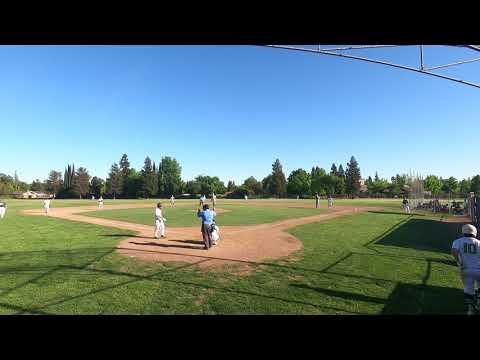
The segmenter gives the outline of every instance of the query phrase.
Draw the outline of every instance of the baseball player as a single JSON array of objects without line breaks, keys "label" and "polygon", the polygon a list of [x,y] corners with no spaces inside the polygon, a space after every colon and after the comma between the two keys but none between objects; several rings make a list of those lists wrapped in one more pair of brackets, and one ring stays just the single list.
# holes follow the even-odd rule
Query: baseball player
[{"label": "baseball player", "polygon": [[202,194],[200,198],[200,207],[202,208],[205,203],[206,199],[205,195]]},{"label": "baseball player", "polygon": [[333,199],[331,195],[329,195],[328,200],[328,206],[329,208],[333,207]]},{"label": "baseball player", "polygon": [[248,197],[245,193],[244,198],[246,200],[248,200]]},{"label": "baseball player", "polygon": [[212,209],[215,210],[216,202],[216,198],[217,198],[215,193],[213,191],[212,193]]},{"label": "baseball player", "polygon": [[98,207],[99,209],[103,209],[104,205],[104,201],[102,196],[100,196],[100,198],[98,200]]},{"label": "baseball player", "polygon": [[[468,314],[473,314],[475,311],[475,302],[476,304],[475,293],[480,300],[480,290],[478,289],[480,286],[480,241],[476,239],[477,231],[476,227],[467,223],[462,228],[463,237],[457,239],[453,242],[451,251],[454,258],[459,266],[460,274],[464,287],[465,304],[468,309]],[[475,291],[475,282],[477,287],[477,291]]]},{"label": "baseball player", "polygon": [[163,217],[162,212],[162,204],[158,203],[156,208],[155,211],[155,227],[154,238],[158,240],[158,234],[160,231],[160,236],[165,239],[165,225],[166,219]]},{"label": "baseball player", "polygon": [[0,219],[3,219],[6,213],[7,204],[4,201],[0,200]]},{"label": "baseball player", "polygon": [[50,201],[52,200],[48,199],[45,199],[43,202],[43,206],[45,213],[45,215],[48,215],[50,206]]},{"label": "baseball player", "polygon": [[410,208],[408,199],[405,196],[402,202],[405,213],[411,214],[410,213]]},{"label": "baseball player", "polygon": [[174,206],[175,206],[175,198],[173,194],[172,194],[170,198],[171,205]]},{"label": "baseball player", "polygon": [[319,192],[315,193],[315,207],[318,208],[319,208],[319,203],[320,197],[318,193]]}]

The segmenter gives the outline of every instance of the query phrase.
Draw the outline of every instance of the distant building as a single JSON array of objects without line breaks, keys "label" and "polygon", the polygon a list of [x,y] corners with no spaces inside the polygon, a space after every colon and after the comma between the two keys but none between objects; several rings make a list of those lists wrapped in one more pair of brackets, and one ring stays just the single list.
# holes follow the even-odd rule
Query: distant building
[{"label": "distant building", "polygon": [[12,194],[15,198],[20,199],[43,199],[52,198],[52,195],[47,193],[30,191],[25,191],[27,192],[15,192]]}]

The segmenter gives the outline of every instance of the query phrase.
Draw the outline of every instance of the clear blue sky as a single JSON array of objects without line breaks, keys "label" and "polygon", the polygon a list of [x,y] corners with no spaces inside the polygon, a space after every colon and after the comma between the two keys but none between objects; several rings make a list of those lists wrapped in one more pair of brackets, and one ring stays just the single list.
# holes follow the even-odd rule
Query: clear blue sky
[{"label": "clear blue sky", "polygon": [[[346,164],[352,154],[358,159],[364,178],[378,171],[382,178],[412,170],[444,176],[468,177],[480,172],[475,134],[480,120],[480,89],[410,72],[344,59],[251,46],[0,46],[0,172],[12,175],[16,169],[21,180],[45,179],[52,168],[63,172],[67,163],[87,167],[91,175],[106,177],[112,162],[118,162],[123,153],[127,153],[133,166],[140,169],[147,154],[157,162],[164,156],[176,156],[183,169],[182,176],[186,181],[200,174],[216,175],[226,182],[231,179],[239,183],[252,174],[259,179],[267,175],[275,158],[280,158],[287,176],[293,170],[301,167],[308,170],[315,165],[329,169],[332,162]],[[471,51],[439,47],[426,47],[425,60],[429,66],[478,55]],[[418,64],[418,47],[386,50],[363,50],[357,53],[410,64]],[[441,72],[480,82],[480,63],[471,63]]]}]

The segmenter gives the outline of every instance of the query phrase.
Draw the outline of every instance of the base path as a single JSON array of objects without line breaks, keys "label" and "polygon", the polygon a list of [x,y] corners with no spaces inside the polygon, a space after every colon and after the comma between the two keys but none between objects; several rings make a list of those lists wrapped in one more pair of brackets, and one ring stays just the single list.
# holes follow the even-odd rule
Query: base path
[{"label": "base path", "polygon": [[[370,210],[380,210],[380,208],[368,207],[337,206],[328,213],[299,218],[288,219],[275,222],[256,225],[234,226],[220,226],[220,239],[217,245],[208,250],[204,250],[200,226],[200,220],[198,227],[181,227],[169,228],[167,222],[166,239],[153,239],[154,227],[145,225],[81,215],[79,213],[99,210],[97,206],[57,208],[51,208],[48,216],[69,220],[134,231],[137,235],[121,241],[116,250],[121,254],[146,260],[153,261],[198,263],[199,267],[207,267],[220,266],[231,263],[242,264],[255,263],[285,257],[303,248],[302,242],[285,230],[296,226],[335,218],[357,212],[362,212]],[[104,205],[105,210],[140,208],[152,208],[152,219],[154,209],[151,204],[133,205]],[[43,209],[23,211],[30,215],[44,215]]]}]

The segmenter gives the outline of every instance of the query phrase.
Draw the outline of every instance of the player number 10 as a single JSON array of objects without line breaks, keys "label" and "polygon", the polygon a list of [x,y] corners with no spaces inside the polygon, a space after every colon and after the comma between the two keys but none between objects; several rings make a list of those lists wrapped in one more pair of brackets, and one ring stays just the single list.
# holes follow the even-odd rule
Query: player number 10
[{"label": "player number 10", "polygon": [[477,248],[475,244],[464,244],[464,253],[475,254],[477,253]]}]

